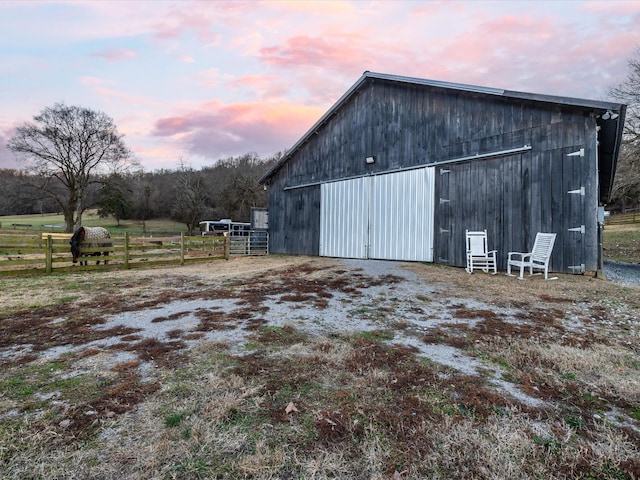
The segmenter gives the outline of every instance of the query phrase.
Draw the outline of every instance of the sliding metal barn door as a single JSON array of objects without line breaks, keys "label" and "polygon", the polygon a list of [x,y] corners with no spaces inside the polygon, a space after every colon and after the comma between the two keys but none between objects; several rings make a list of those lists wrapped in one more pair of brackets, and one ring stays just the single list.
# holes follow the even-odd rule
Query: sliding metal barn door
[{"label": "sliding metal barn door", "polygon": [[434,168],[419,169],[372,177],[369,225],[369,258],[380,259],[433,262],[434,190]]},{"label": "sliding metal barn door", "polygon": [[347,258],[367,258],[367,246],[369,178],[365,177],[357,179],[321,184],[320,235],[319,256]]},{"label": "sliding metal barn door", "polygon": [[320,234],[320,255],[347,258],[365,258],[432,262],[433,258],[434,190],[434,168],[425,168],[408,171],[329,183],[321,185]]}]

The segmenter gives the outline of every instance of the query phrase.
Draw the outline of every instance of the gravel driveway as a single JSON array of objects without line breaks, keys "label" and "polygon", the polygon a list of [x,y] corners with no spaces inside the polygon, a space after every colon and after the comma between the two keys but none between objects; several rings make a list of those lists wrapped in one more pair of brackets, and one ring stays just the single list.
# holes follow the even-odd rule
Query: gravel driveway
[{"label": "gravel driveway", "polygon": [[604,265],[605,274],[607,280],[621,285],[630,286],[640,286],[640,264],[635,264],[622,262],[618,262],[610,260],[605,260]]}]

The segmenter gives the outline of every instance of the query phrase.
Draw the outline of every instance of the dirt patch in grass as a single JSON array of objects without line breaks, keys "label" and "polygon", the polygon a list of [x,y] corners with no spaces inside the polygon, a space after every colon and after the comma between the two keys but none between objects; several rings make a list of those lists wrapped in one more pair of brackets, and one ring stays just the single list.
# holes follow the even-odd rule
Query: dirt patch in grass
[{"label": "dirt patch in grass", "polygon": [[561,275],[551,282],[535,276],[522,281],[502,275],[468,274],[463,270],[425,264],[269,256],[185,267],[103,273],[89,272],[44,278],[2,280],[0,306],[0,471],[2,478],[351,478],[355,479],[464,478],[638,478],[640,474],[640,297],[639,290],[585,277]]}]

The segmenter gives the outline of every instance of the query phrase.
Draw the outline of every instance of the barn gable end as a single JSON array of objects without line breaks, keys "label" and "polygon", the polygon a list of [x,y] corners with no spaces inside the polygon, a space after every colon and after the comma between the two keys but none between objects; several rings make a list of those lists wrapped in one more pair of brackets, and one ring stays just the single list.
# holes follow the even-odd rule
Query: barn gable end
[{"label": "barn gable end", "polygon": [[[507,251],[528,251],[538,230],[559,234],[550,267],[554,271],[578,273],[599,268],[598,207],[609,198],[624,119],[625,105],[522,93],[366,72],[260,181],[269,185],[270,252],[279,253],[343,256],[358,256],[364,258],[414,259],[464,267],[464,230],[487,229],[491,248],[498,248],[499,268],[505,269]],[[362,247],[341,250],[341,241]],[[429,248],[414,248],[418,242],[429,242]],[[602,119],[604,112],[613,112],[615,119]],[[340,181],[339,189],[326,187]],[[334,246],[327,251],[326,242]]]}]

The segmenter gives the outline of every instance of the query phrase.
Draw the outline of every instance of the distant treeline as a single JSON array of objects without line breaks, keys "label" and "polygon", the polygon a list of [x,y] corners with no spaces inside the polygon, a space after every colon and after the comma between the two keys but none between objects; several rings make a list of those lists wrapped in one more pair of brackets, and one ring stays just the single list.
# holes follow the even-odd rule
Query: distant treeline
[{"label": "distant treeline", "polygon": [[[182,161],[177,169],[134,173],[96,178],[88,195],[82,202],[83,210],[96,207],[102,215],[112,215],[118,220],[146,220],[156,218],[171,218],[193,228],[199,220],[207,219],[231,218],[237,221],[250,221],[251,207],[267,207],[268,193],[257,183],[262,174],[280,158],[280,153],[264,160],[255,154],[246,154],[239,157],[231,157],[217,162],[213,165],[196,170]],[[12,169],[0,169],[0,215],[42,214],[59,212],[60,208],[50,197],[46,197],[33,186],[47,183],[48,189],[64,191],[55,178],[43,178]]]}]

